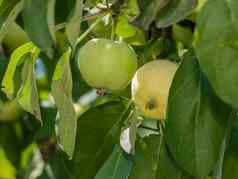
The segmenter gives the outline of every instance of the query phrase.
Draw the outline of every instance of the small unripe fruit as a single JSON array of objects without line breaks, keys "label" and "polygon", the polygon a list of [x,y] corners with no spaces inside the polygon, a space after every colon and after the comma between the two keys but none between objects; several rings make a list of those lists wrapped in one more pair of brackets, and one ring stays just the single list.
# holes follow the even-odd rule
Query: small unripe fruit
[{"label": "small unripe fruit", "polygon": [[95,88],[101,88],[106,89],[112,91],[116,91],[123,90],[130,82],[137,68],[137,59],[136,55],[134,51],[130,46],[123,42],[119,42],[106,39],[93,39],[88,42],[80,49],[78,58],[80,71],[84,80],[91,86]]},{"label": "small unripe fruit", "polygon": [[166,118],[167,103],[168,99],[169,91],[174,75],[177,69],[177,65],[174,63],[167,60],[156,60],[150,62],[139,68],[133,78],[132,83],[132,99],[139,110],[144,116],[150,118],[154,119],[163,120]]}]

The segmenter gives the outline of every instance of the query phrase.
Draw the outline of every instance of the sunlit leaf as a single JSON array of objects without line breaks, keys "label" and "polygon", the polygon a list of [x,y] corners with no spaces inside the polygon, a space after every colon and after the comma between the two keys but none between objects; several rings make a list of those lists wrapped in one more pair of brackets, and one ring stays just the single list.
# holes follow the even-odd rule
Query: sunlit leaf
[{"label": "sunlit leaf", "polygon": [[120,144],[121,148],[127,153],[130,154],[134,154],[135,150],[135,145],[137,137],[137,128],[141,123],[143,119],[144,118],[139,117],[135,111],[131,110],[129,115],[126,120],[125,124],[125,128],[124,126],[120,136]]},{"label": "sunlit leaf", "polygon": [[5,179],[16,179],[16,170],[15,168],[7,158],[3,149],[0,146],[0,170],[1,168],[0,173],[0,178]]},{"label": "sunlit leaf", "polygon": [[22,108],[33,115],[41,122],[41,116],[39,100],[38,92],[36,83],[36,79],[34,67],[36,59],[37,55],[38,57],[39,52],[37,49],[35,53],[25,55],[23,61],[24,59],[22,70],[22,83],[17,95],[17,99]]},{"label": "sunlit leaf", "polygon": [[138,15],[140,10],[139,9],[138,3],[137,0],[128,0],[127,3],[126,10],[125,10],[127,15],[132,16],[137,16]]},{"label": "sunlit leaf", "polygon": [[15,50],[12,54],[10,58],[10,62],[9,63],[5,74],[2,83],[2,89],[8,97],[9,98],[13,98],[13,97],[15,93],[14,80],[14,76],[17,66],[22,62],[22,58],[27,54],[32,52],[36,47],[30,42],[21,46]]},{"label": "sunlit leaf", "polygon": [[57,65],[53,76],[53,80],[51,86],[52,90],[52,94],[54,98],[59,114],[59,118],[57,120],[57,134],[59,138],[59,143],[62,148],[71,159],[72,157],[74,152],[76,135],[77,125],[77,118],[72,99],[72,77],[70,63],[71,51],[70,47],[62,56],[59,60]]},{"label": "sunlit leaf", "polygon": [[75,43],[80,33],[81,22],[81,18],[83,10],[83,0],[76,0],[74,9],[73,13],[74,12],[68,23],[66,27],[66,34],[69,41],[74,48],[75,44]]},{"label": "sunlit leaf", "polygon": [[40,150],[38,145],[34,143],[33,143],[24,151],[23,156],[25,159],[27,163],[27,165],[24,171],[24,178],[29,179],[33,179],[38,178],[42,174],[45,164],[43,160],[43,158]]},{"label": "sunlit leaf", "polygon": [[115,32],[116,32],[117,35],[123,38],[126,38],[134,36],[136,33],[136,28],[134,26],[129,23],[129,19],[127,17],[123,16],[122,16],[120,17],[119,17]]}]

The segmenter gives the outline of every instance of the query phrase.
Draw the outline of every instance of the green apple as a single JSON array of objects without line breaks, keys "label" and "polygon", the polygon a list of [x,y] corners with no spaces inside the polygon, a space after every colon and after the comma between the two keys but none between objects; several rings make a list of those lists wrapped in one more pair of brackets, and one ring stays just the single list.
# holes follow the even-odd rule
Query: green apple
[{"label": "green apple", "polygon": [[137,57],[133,49],[127,44],[123,42],[114,41],[106,39],[93,39],[88,42],[80,49],[78,57],[80,71],[84,80],[92,87],[100,89],[100,88],[105,89],[112,91],[118,91],[122,90],[127,87],[131,80],[137,68]]},{"label": "green apple", "polygon": [[175,73],[177,69],[177,64],[174,63],[168,60],[155,60],[150,62],[139,68],[133,78],[132,83],[132,99],[139,110],[144,116],[153,119],[163,120],[166,118],[167,104],[169,94],[169,90]]}]

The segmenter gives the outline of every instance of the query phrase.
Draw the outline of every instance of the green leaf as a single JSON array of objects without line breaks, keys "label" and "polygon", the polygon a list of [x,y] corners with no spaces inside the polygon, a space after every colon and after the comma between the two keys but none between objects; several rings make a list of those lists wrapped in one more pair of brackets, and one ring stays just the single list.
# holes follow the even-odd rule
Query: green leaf
[{"label": "green leaf", "polygon": [[55,12],[56,0],[48,0],[47,15],[47,22],[49,29],[49,31],[53,41],[55,42],[56,41],[55,32]]},{"label": "green leaf", "polygon": [[56,24],[65,23],[67,21],[68,17],[74,6],[75,2],[75,0],[66,0],[68,1],[62,0],[56,0],[55,13],[55,20]]},{"label": "green leaf", "polygon": [[12,54],[10,58],[10,62],[9,63],[5,74],[2,83],[2,90],[7,96],[7,97],[11,99],[15,93],[14,79],[14,75],[17,67],[22,61],[22,58],[27,54],[32,52],[36,47],[30,42],[21,46],[15,50]]},{"label": "green leaf", "polygon": [[44,170],[42,173],[42,175],[36,179],[69,179],[70,177],[69,171],[67,171],[67,168],[63,166],[65,166],[64,160],[62,160],[66,157],[62,156],[62,153],[58,151],[56,151],[50,156],[49,157],[48,162],[47,160],[47,165],[45,165]]},{"label": "green leaf", "polygon": [[119,142],[120,130],[120,122],[121,124],[123,119],[122,117],[125,110],[124,104],[117,102],[110,102],[90,109],[86,112],[78,119],[77,136],[76,144],[75,153],[73,160],[73,179],[79,179],[77,178],[88,179],[93,179],[97,172],[102,166],[105,161],[106,161],[113,150],[114,146]]},{"label": "green leaf", "polygon": [[22,83],[17,95],[17,99],[22,108],[33,115],[41,122],[42,122],[41,117],[40,107],[39,100],[38,92],[37,88],[36,81],[34,66],[36,59],[39,53],[39,50],[37,50],[34,53],[25,55],[23,61],[24,59],[24,63],[22,69]]},{"label": "green leaf", "polygon": [[132,161],[130,156],[122,151],[120,147],[117,144],[114,149],[108,160],[104,163],[103,167],[100,169],[95,178],[96,179],[124,179],[128,178],[129,174],[131,170],[132,165]]},{"label": "green leaf", "polygon": [[140,46],[145,45],[146,41],[146,39],[144,31],[138,28],[135,28],[136,32],[135,32],[134,36],[133,36],[126,38],[122,38],[123,40],[124,41],[129,44],[132,45],[136,46]]},{"label": "green leaf", "polygon": [[85,2],[85,6],[88,7],[90,7],[91,8],[96,6],[101,0],[86,0]]},{"label": "green leaf", "polygon": [[[2,19],[6,18],[11,11],[14,6],[20,1],[18,0],[1,0],[0,3],[0,13],[1,19]],[[1,24],[2,26],[2,22],[1,20]]]},{"label": "green leaf", "polygon": [[[16,4],[14,3],[12,4],[10,3],[14,1],[8,1],[4,0],[1,5],[0,8],[1,9],[3,9],[9,7],[12,7],[9,12],[9,13],[6,14],[4,18],[4,13],[0,11],[0,41],[1,43],[4,37],[7,33],[9,29],[8,29],[11,24],[14,23],[15,20],[18,15],[22,10],[23,6],[23,1],[21,1]],[[3,3],[6,6],[8,6],[6,7],[3,7]],[[12,6],[13,5],[15,6]]]},{"label": "green leaf", "polygon": [[139,8],[137,0],[127,0],[127,4],[126,8],[125,13],[130,16],[137,16],[139,13]]},{"label": "green leaf", "polygon": [[142,5],[140,15],[135,19],[134,23],[140,27],[144,28],[144,29],[148,30],[148,29],[150,25],[156,18],[157,13],[170,1],[168,0],[152,0],[150,1],[149,1],[145,4]]},{"label": "green leaf", "polygon": [[36,143],[32,143],[27,149],[26,148],[23,154],[25,158],[26,161],[24,162],[28,162],[24,171],[22,178],[28,179],[29,178],[37,178],[42,174],[44,167],[46,164],[44,160],[41,152],[39,147]]},{"label": "green leaf", "polygon": [[[98,38],[110,38],[112,29],[112,16],[111,18],[110,14],[108,14],[103,17],[101,17],[100,23],[99,21],[95,27],[94,25],[94,28],[92,30],[93,35]],[[96,21],[94,20],[89,20],[88,23],[89,26],[93,25]],[[96,10],[90,10],[93,11],[93,12],[90,12],[90,14],[96,13],[94,11]]]},{"label": "green leaf", "polygon": [[151,136],[141,139],[137,142],[136,147],[134,162],[133,166],[129,179],[143,179],[147,178],[154,179],[156,178],[156,174],[159,161],[160,149],[160,136],[156,135],[151,135]]},{"label": "green leaf", "polygon": [[177,164],[175,160],[172,157],[166,146],[165,141],[163,141],[161,145],[159,157],[158,168],[157,167],[156,179],[181,179],[185,178],[184,173]]},{"label": "green leaf", "polygon": [[135,145],[137,137],[137,128],[141,123],[143,119],[143,118],[138,117],[137,113],[136,112],[132,110],[129,115],[125,123],[125,126],[121,133],[120,138],[120,145],[123,150],[127,153],[130,154],[134,154],[135,149]]},{"label": "green leaf", "polygon": [[7,158],[4,151],[0,145],[0,169],[1,167],[0,174],[0,178],[5,179],[16,179],[16,170],[9,160]]},{"label": "green leaf", "polygon": [[184,45],[188,47],[192,47],[193,39],[193,34],[191,30],[189,28],[181,26],[177,24],[173,25],[173,38],[178,41],[183,43]]},{"label": "green leaf", "polygon": [[229,143],[230,143],[231,134],[232,132],[232,128],[235,128],[234,121],[235,120],[237,120],[237,111],[234,109],[233,109],[229,117],[228,122],[228,126],[226,130],[226,133],[223,140],[222,145],[220,148],[219,158],[215,167],[212,172],[212,175],[213,179],[222,179],[223,170],[224,158],[225,153]]},{"label": "green leaf", "polygon": [[[4,56],[0,56],[0,82],[2,82],[3,77],[7,68],[8,63],[9,61],[8,62],[9,59]],[[1,100],[1,96],[0,98]]]},{"label": "green leaf", "polygon": [[24,169],[24,173],[26,173],[26,171],[29,167],[29,164],[35,151],[38,150],[38,145],[36,143],[32,143],[30,144],[24,148],[21,152],[22,152],[21,155],[20,166],[23,171]]},{"label": "green leaf", "polygon": [[120,140],[120,145],[125,152],[129,154],[133,153],[135,146],[136,136],[137,132],[137,128],[136,123],[132,123],[131,126],[130,126],[122,131],[121,133]]},{"label": "green leaf", "polygon": [[[52,28],[52,22],[53,24],[52,17],[52,3],[53,0],[24,0],[23,15],[24,27],[30,38],[37,46],[43,49],[45,49],[49,48],[53,45]],[[50,5],[49,7],[48,9],[48,5]]]},{"label": "green leaf", "polygon": [[208,0],[198,0],[198,4],[196,9],[197,13],[203,6],[203,4],[204,6],[207,1]]},{"label": "green leaf", "polygon": [[5,21],[14,7],[19,1],[20,0],[1,0],[0,3],[0,26],[2,29],[2,26]]},{"label": "green leaf", "polygon": [[238,178],[238,139],[238,130],[236,129],[234,129],[231,136],[228,149],[226,151],[223,166],[223,175],[222,179],[227,179]]},{"label": "green leaf", "polygon": [[228,119],[231,112],[231,108],[220,100],[214,93],[210,85],[201,72],[195,56],[190,52],[185,55],[185,57],[176,74],[171,87],[168,103],[168,117],[165,131],[166,139],[170,150],[178,164],[189,173],[194,176],[205,176],[209,174],[214,167],[219,157],[220,148],[224,137]]},{"label": "green leaf", "polygon": [[158,56],[162,51],[164,47],[164,42],[163,38],[158,38],[160,39],[156,39],[148,41],[143,47],[143,48],[138,50],[137,52],[140,58],[139,62],[143,64],[139,64],[142,65],[148,62],[153,59],[153,58]]},{"label": "green leaf", "polygon": [[66,35],[70,43],[74,48],[75,44],[75,43],[80,33],[81,21],[82,14],[83,10],[83,0],[76,0],[74,10],[74,12],[66,27]]},{"label": "green leaf", "polygon": [[198,18],[196,50],[197,56],[202,69],[207,76],[209,80],[215,91],[222,100],[236,108],[238,108],[238,95],[237,91],[238,87],[238,78],[236,78],[238,75],[238,42],[237,44],[238,36],[238,29],[237,25],[238,15],[238,1],[234,0],[226,1],[228,0],[207,0],[207,2],[200,11]]},{"label": "green leaf", "polygon": [[37,130],[34,137],[36,140],[40,140],[44,139],[49,138],[54,135],[55,131],[55,117],[57,113],[57,112],[56,108],[48,107],[49,106],[45,107],[41,107],[41,111],[43,122],[42,120],[43,124],[42,127]]},{"label": "green leaf", "polygon": [[117,35],[123,38],[126,38],[134,36],[136,33],[136,29],[133,25],[129,24],[129,19],[125,16],[121,16],[118,18],[118,22],[116,26],[116,30],[115,30]]},{"label": "green leaf", "polygon": [[197,0],[170,0],[167,6],[160,11],[159,12],[156,19],[156,24],[158,28],[164,28],[176,23],[184,18],[191,13],[194,8],[195,8],[197,4]]},{"label": "green leaf", "polygon": [[10,162],[15,166],[18,166],[20,158],[20,154],[23,146],[22,139],[23,141],[22,135],[19,135],[16,125],[17,127],[19,124],[14,125],[10,124],[4,124],[0,123],[0,145],[5,151],[5,153]]},{"label": "green leaf", "polygon": [[171,157],[167,149],[165,144],[159,135],[151,135],[149,136],[141,139],[137,142],[134,163],[129,179],[148,179],[146,178],[153,179],[181,179],[182,173],[175,162]]},{"label": "green leaf", "polygon": [[51,87],[52,89],[52,94],[54,98],[59,113],[59,117],[57,121],[57,131],[59,139],[59,143],[70,159],[72,158],[74,152],[76,135],[77,125],[77,119],[75,110],[73,105],[72,96],[72,77],[70,63],[71,51],[70,47],[62,56],[59,60],[54,73]]}]

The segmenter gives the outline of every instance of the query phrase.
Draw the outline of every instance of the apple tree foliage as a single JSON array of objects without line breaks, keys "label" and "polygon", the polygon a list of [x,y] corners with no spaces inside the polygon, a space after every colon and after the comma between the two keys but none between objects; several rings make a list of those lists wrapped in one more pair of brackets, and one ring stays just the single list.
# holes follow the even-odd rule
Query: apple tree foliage
[{"label": "apple tree foliage", "polygon": [[[237,116],[238,102],[238,0],[233,0],[0,0],[0,82],[1,86],[0,97],[0,179],[169,179],[238,179],[238,120]],[[164,122],[147,118],[140,115],[131,100],[130,84],[126,89],[114,92],[90,87],[81,76],[78,64],[79,49],[93,38],[101,38],[122,41],[132,47],[136,53],[139,67],[154,59],[168,59],[179,64],[169,92],[167,118]],[[96,57],[99,52],[93,48],[91,52]],[[113,79],[113,75],[107,77]],[[96,70],[96,74],[101,72]]]}]

